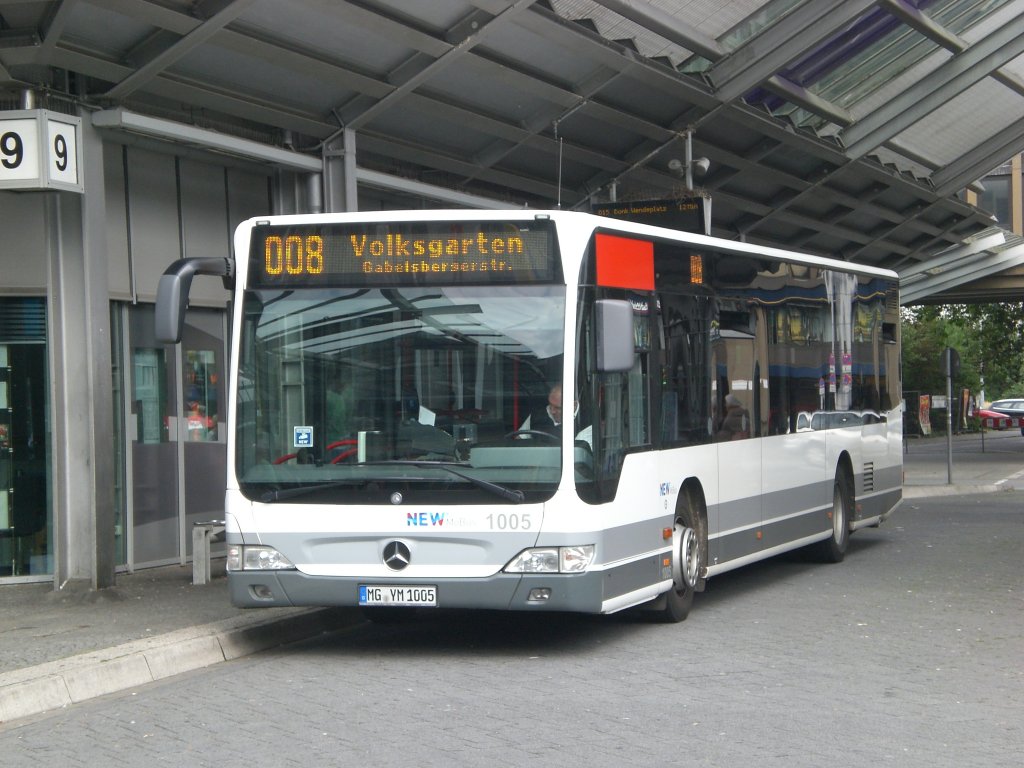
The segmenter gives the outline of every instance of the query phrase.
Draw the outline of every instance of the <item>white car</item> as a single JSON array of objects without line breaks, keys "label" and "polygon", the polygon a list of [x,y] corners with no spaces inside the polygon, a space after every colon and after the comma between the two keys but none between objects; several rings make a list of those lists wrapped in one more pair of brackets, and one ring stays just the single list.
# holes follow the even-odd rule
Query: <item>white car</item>
[{"label": "white car", "polygon": [[[1019,418],[1024,418],[1024,398],[1007,398],[994,401],[987,409],[1004,415]],[[1024,422],[1020,422],[1021,434],[1024,435]]]}]

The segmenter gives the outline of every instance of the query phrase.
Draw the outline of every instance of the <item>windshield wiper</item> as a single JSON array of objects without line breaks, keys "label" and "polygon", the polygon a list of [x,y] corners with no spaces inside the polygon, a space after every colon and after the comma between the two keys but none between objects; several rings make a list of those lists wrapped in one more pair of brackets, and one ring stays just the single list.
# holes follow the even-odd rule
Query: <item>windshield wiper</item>
[{"label": "windshield wiper", "polygon": [[451,474],[464,480],[505,500],[515,504],[523,503],[526,495],[519,489],[513,490],[498,484],[463,473],[455,469],[450,462],[406,460],[391,460],[389,461],[365,462],[366,465],[400,465],[413,466],[419,468],[430,468],[435,467],[443,469]]},{"label": "windshield wiper", "polygon": [[[525,495],[521,490],[507,488],[501,485],[465,474],[453,468],[448,462],[430,462],[410,460],[392,460],[388,461],[365,462],[359,466],[384,466],[391,465],[412,466],[420,469],[438,467],[478,487],[514,504],[524,503]],[[264,503],[276,502],[352,484],[352,479],[284,489],[267,490],[260,497],[260,501]],[[400,478],[404,480],[418,481],[426,478]]]},{"label": "windshield wiper", "polygon": [[352,485],[352,480],[345,480],[313,485],[302,486],[286,489],[277,489],[264,492],[260,497],[260,501],[266,503],[279,501],[346,485]]},{"label": "windshield wiper", "polygon": [[437,466],[462,479],[505,500],[518,504],[522,503],[525,499],[525,495],[522,490],[518,489],[513,490],[501,485],[465,474],[454,469],[448,462],[415,462],[415,466],[426,467]]}]

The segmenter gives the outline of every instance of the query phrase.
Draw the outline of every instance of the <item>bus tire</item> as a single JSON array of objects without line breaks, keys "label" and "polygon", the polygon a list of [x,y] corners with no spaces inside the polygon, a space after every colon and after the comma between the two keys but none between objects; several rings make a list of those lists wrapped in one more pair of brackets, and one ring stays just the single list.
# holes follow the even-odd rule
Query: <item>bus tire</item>
[{"label": "bus tire", "polygon": [[705,547],[703,522],[697,503],[685,488],[681,493],[680,502],[673,528],[672,545],[672,565],[673,587],[658,599],[657,614],[659,620],[668,623],[677,623],[686,619],[692,607],[695,593],[701,588]]},{"label": "bus tire", "polygon": [[833,489],[832,520],[832,533],[829,538],[819,543],[817,553],[824,562],[837,563],[843,561],[847,548],[850,534],[849,529],[853,505],[853,497],[850,480],[847,472],[841,469],[837,474]]}]

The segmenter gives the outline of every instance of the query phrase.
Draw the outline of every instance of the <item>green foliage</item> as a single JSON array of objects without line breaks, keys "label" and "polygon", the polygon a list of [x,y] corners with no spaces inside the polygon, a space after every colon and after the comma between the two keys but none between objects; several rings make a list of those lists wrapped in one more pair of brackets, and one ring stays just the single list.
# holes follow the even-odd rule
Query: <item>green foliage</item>
[{"label": "green foliage", "polygon": [[1024,303],[1009,302],[994,304],[952,305],[905,308],[903,312],[903,390],[934,394],[945,394],[946,382],[941,367],[942,352],[948,345],[959,351],[961,362],[960,376],[954,382],[954,389],[967,388],[976,393],[984,387],[987,400],[1024,394]]}]

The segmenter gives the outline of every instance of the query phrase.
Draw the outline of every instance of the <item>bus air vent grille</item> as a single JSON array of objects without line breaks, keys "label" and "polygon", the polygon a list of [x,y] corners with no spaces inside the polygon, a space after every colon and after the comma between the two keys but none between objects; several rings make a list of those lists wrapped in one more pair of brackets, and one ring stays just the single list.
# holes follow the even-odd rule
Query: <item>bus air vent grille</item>
[{"label": "bus air vent grille", "polygon": [[874,466],[873,462],[864,463],[863,472],[863,492],[870,492],[874,491]]}]

